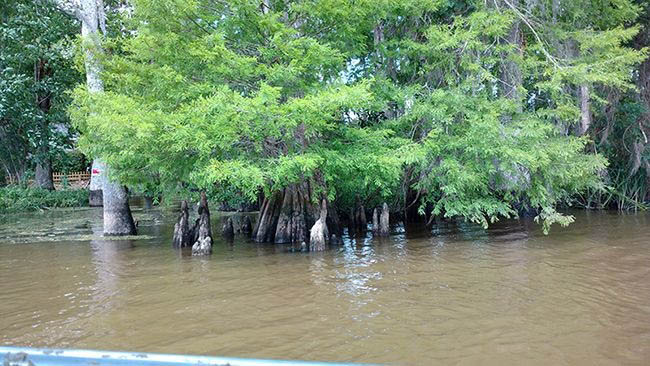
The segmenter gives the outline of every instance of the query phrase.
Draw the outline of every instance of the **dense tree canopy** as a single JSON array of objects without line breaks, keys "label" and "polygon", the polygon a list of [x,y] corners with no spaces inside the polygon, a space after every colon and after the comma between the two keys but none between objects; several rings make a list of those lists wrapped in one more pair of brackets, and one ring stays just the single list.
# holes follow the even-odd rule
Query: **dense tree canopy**
[{"label": "dense tree canopy", "polygon": [[434,0],[427,1],[273,0],[218,0],[168,1],[138,0],[123,9],[124,25],[121,33],[104,41],[107,57],[103,61],[106,92],[94,95],[78,87],[70,113],[84,135],[79,145],[89,154],[100,156],[116,170],[116,177],[126,184],[155,184],[167,192],[196,188],[221,197],[238,196],[254,201],[262,191],[267,198],[294,185],[307,185],[307,201],[315,203],[324,197],[343,213],[388,202],[394,211],[406,213],[414,207],[426,216],[461,217],[487,226],[490,221],[532,211],[547,229],[554,222],[565,224],[572,220],[556,211],[558,205],[569,204],[582,193],[603,192],[606,161],[595,144],[595,126],[609,105],[608,92],[635,93],[636,69],[648,55],[644,48],[629,46],[641,29],[635,23],[643,8],[631,1],[488,0],[482,1]]},{"label": "dense tree canopy", "polygon": [[52,165],[52,159],[57,166],[64,169],[70,164],[71,156],[65,152],[71,147],[72,132],[66,112],[70,97],[66,92],[78,83],[81,75],[74,66],[75,52],[74,40],[79,26],[66,15],[62,13],[49,1],[16,0],[0,3],[0,136],[2,140],[0,147],[0,162],[4,174],[21,179],[27,170],[33,170],[35,166]]}]

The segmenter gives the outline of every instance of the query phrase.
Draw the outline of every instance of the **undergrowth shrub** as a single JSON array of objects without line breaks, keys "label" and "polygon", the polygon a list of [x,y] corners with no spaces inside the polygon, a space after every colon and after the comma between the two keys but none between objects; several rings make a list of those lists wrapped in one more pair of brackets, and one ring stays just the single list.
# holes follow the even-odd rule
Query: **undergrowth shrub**
[{"label": "undergrowth shrub", "polygon": [[48,208],[81,207],[88,205],[88,198],[89,194],[88,190],[64,190],[50,191],[38,188],[34,188],[21,186],[8,186],[0,188],[0,214],[21,211],[30,211]]}]

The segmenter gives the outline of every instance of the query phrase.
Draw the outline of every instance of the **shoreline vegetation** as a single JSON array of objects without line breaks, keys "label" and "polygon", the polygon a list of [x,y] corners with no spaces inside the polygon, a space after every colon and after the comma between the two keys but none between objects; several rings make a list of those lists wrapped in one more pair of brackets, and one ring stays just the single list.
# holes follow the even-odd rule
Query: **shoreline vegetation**
[{"label": "shoreline vegetation", "polygon": [[40,188],[15,185],[0,187],[0,215],[4,214],[61,208],[88,207],[88,199],[89,193],[87,189],[78,189],[48,190]]},{"label": "shoreline vegetation", "polygon": [[[256,207],[260,217],[247,234],[256,242],[285,243],[320,251],[326,242],[339,240],[344,228],[357,233],[372,227],[376,236],[386,236],[388,223],[402,221],[430,226],[441,220],[460,219],[486,227],[501,219],[532,216],[547,234],[553,225],[567,226],[575,219],[564,210],[570,207],[640,210],[650,203],[650,8],[641,0],[621,0],[616,2],[499,0],[383,1],[320,0],[244,0],[179,2],[136,0],[120,5],[105,1],[17,0],[0,6],[0,69],[4,73],[0,90],[0,138],[1,177],[22,181],[31,174],[36,187],[53,190],[53,171],[90,172],[90,206],[103,206],[104,235],[134,235],[138,232],[129,207],[129,190],[146,195],[149,205],[161,197],[168,202],[181,201],[174,247],[197,247],[196,253],[209,253],[212,240],[209,211],[225,207]],[[29,208],[80,204],[81,194],[8,190],[4,205]],[[189,212],[200,199],[197,222],[189,222]],[[233,223],[224,223],[222,234],[231,236]]]}]

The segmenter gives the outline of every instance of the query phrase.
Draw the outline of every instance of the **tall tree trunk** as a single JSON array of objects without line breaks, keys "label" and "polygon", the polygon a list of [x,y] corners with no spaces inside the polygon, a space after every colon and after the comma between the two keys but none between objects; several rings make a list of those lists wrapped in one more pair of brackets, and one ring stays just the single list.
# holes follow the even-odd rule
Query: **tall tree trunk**
[{"label": "tall tree trunk", "polygon": [[[502,90],[504,96],[517,102],[521,100],[521,94],[519,89],[522,84],[522,73],[519,64],[515,61],[506,53],[504,56],[504,61],[502,65],[502,74],[501,81],[503,85]],[[507,37],[506,42],[514,47],[517,53],[521,54],[523,46],[523,37],[520,30],[520,23],[517,19],[511,26],[510,30]]]},{"label": "tall tree trunk", "polygon": [[[82,24],[81,30],[83,41],[86,46],[84,50],[85,56],[86,83],[89,92],[96,93],[100,93],[104,91],[103,82],[100,77],[101,67],[98,59],[96,53],[101,51],[101,47],[98,33],[99,29],[99,19],[98,2],[95,0],[81,0],[81,7],[78,12],[78,16]],[[92,163],[90,184],[89,205],[95,207],[103,205],[103,186],[107,183],[106,166],[100,159],[95,158]],[[103,2],[100,0],[99,3],[103,8]]]},{"label": "tall tree trunk", "polygon": [[[517,102],[521,101],[520,88],[522,85],[522,72],[519,65],[512,57],[512,52],[508,51],[501,52],[500,81],[499,89],[504,97]],[[523,36],[520,29],[521,21],[516,18],[511,25],[507,35],[501,42],[512,47],[516,53],[521,54],[523,51]],[[510,3],[504,0],[492,0],[487,3],[489,7],[494,9],[500,12],[510,10]],[[509,116],[505,122],[508,122],[512,119]]]},{"label": "tall tree trunk", "polygon": [[[642,145],[635,154],[632,158],[635,162],[629,175],[635,174],[637,169],[643,165],[646,171],[646,191],[644,195],[645,200],[650,200],[650,159],[647,158],[643,159],[639,156],[650,148],[650,58],[646,58],[646,60],[639,65],[638,72],[638,79],[639,97],[641,104],[645,106],[645,111],[638,121],[640,135],[637,139],[637,143]],[[634,42],[634,48],[641,49],[650,46],[650,7],[647,7],[640,18],[642,24],[645,24],[642,29],[636,36]],[[639,167],[635,167],[637,159],[640,162]]]},{"label": "tall tree trunk", "polygon": [[[104,89],[100,74],[101,66],[98,55],[103,52],[100,41],[99,32],[100,25],[104,31],[104,12],[102,0],[81,0],[81,7],[79,11],[82,24],[82,33],[84,45],[87,89],[92,93],[102,93]],[[102,181],[102,195],[104,210],[104,235],[124,235],[135,234],[135,227],[129,206],[127,189],[123,185],[108,179],[107,166],[96,174],[91,174],[91,188],[98,189],[98,184],[92,182],[93,178]],[[99,167],[106,166],[101,161],[93,161],[93,166]],[[98,195],[95,193],[95,203]]]},{"label": "tall tree trunk", "polygon": [[[42,114],[40,117],[40,138],[37,157],[37,162],[35,170],[35,185],[40,188],[48,190],[54,190],[52,171],[52,163],[50,155],[50,148],[49,144],[50,136],[50,129],[48,117],[51,105],[51,99],[49,95],[40,95],[36,92],[36,103]],[[49,69],[46,60],[40,59],[35,63],[34,72],[35,83],[40,83],[49,73]]]},{"label": "tall tree trunk", "polygon": [[101,207],[103,204],[103,187],[105,183],[106,179],[106,165],[102,161],[98,159],[94,159],[92,163],[91,170],[91,177],[89,189],[89,205],[92,207]]},{"label": "tall tree trunk", "polygon": [[52,191],[56,188],[54,188],[52,172],[52,165],[50,157],[45,157],[37,163],[35,170],[35,185],[40,188]]}]

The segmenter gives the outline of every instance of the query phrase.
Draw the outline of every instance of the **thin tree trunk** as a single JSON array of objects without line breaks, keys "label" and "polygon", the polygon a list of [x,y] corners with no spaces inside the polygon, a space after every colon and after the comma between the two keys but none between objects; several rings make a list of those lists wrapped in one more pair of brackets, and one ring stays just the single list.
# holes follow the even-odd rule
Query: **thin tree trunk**
[{"label": "thin tree trunk", "polygon": [[580,101],[580,107],[581,115],[579,131],[580,136],[584,135],[588,130],[591,125],[590,97],[590,90],[588,85],[582,84],[580,87],[579,95]]},{"label": "thin tree trunk", "polygon": [[[48,117],[51,105],[51,99],[49,95],[40,95],[36,93],[36,103],[42,114],[40,122],[40,138],[37,157],[37,162],[35,170],[35,185],[40,188],[52,191],[54,187],[52,172],[52,163],[50,155],[50,148],[49,144],[50,136]],[[40,59],[35,63],[34,72],[35,83],[39,83],[48,75],[49,71],[46,60]]]}]

